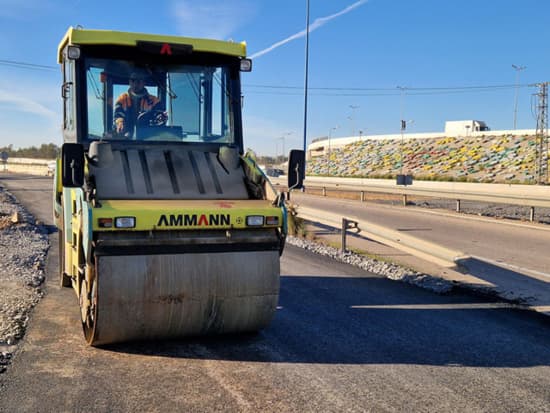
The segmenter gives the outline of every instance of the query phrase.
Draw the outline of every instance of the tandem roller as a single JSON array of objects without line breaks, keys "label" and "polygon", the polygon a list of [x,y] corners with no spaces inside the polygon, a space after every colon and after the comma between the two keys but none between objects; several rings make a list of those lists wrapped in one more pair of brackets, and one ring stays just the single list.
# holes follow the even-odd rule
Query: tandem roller
[{"label": "tandem roller", "polygon": [[[256,331],[268,326],[275,314],[279,295],[280,260],[287,233],[287,213],[284,194],[274,188],[258,165],[253,152],[244,150],[241,106],[240,74],[251,70],[251,60],[247,59],[245,43],[181,37],[70,28],[58,47],[58,61],[62,65],[63,133],[64,142],[54,176],[54,218],[59,231],[60,285],[74,289],[78,298],[84,335],[88,344],[95,346],[138,340],[153,340],[202,335]],[[288,189],[302,187],[305,158],[303,151],[290,151]]]}]

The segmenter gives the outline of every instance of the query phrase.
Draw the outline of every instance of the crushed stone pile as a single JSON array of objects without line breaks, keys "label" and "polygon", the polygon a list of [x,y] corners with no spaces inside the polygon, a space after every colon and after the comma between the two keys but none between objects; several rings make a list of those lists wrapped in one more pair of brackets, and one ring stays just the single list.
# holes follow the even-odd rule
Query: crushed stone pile
[{"label": "crushed stone pile", "polygon": [[0,373],[3,373],[10,362],[17,343],[24,335],[32,309],[39,302],[43,295],[43,285],[45,278],[45,265],[49,244],[47,229],[38,222],[34,218],[10,193],[0,186]]}]

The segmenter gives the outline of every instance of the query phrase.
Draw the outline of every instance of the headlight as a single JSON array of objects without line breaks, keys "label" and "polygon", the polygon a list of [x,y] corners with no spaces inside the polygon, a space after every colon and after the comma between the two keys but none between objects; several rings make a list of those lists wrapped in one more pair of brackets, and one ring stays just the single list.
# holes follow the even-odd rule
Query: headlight
[{"label": "headlight", "polygon": [[135,226],[136,221],[135,217],[116,217],[115,220],[115,227],[118,228],[134,228]]},{"label": "headlight", "polygon": [[240,62],[240,71],[245,72],[251,72],[252,68],[252,60],[247,58],[243,58]]},{"label": "headlight", "polygon": [[76,60],[80,58],[80,48],[76,46],[68,46],[67,52],[67,56],[69,59]]},{"label": "headlight", "polygon": [[264,222],[264,217],[262,216],[247,216],[246,218],[246,222],[247,226],[263,226]]}]

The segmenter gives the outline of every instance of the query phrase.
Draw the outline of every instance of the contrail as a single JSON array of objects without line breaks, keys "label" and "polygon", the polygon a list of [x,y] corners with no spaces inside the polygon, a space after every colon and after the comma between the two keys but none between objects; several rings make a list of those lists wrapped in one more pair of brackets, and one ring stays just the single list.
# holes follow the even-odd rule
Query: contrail
[{"label": "contrail", "polygon": [[[310,26],[309,31],[310,33],[324,25],[330,21],[351,11],[360,6],[369,0],[360,0],[350,5],[336,13],[325,17],[317,18]],[[269,47],[258,52],[250,56],[251,60],[252,59],[256,58],[268,53],[273,50],[291,41],[306,36],[306,29],[294,34],[289,37],[274,44]]]}]

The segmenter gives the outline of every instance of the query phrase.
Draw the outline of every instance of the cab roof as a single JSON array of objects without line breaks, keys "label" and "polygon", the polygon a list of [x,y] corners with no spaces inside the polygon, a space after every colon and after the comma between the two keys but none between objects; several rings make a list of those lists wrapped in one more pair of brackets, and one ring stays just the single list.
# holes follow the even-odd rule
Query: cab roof
[{"label": "cab roof", "polygon": [[76,28],[70,27],[58,46],[58,63],[62,63],[63,49],[68,45],[105,45],[136,46],[138,42],[146,42],[165,43],[179,45],[191,45],[194,51],[218,53],[231,56],[242,57],[246,57],[246,42],[241,42],[225,41],[174,36],[103,30],[93,30]]}]

